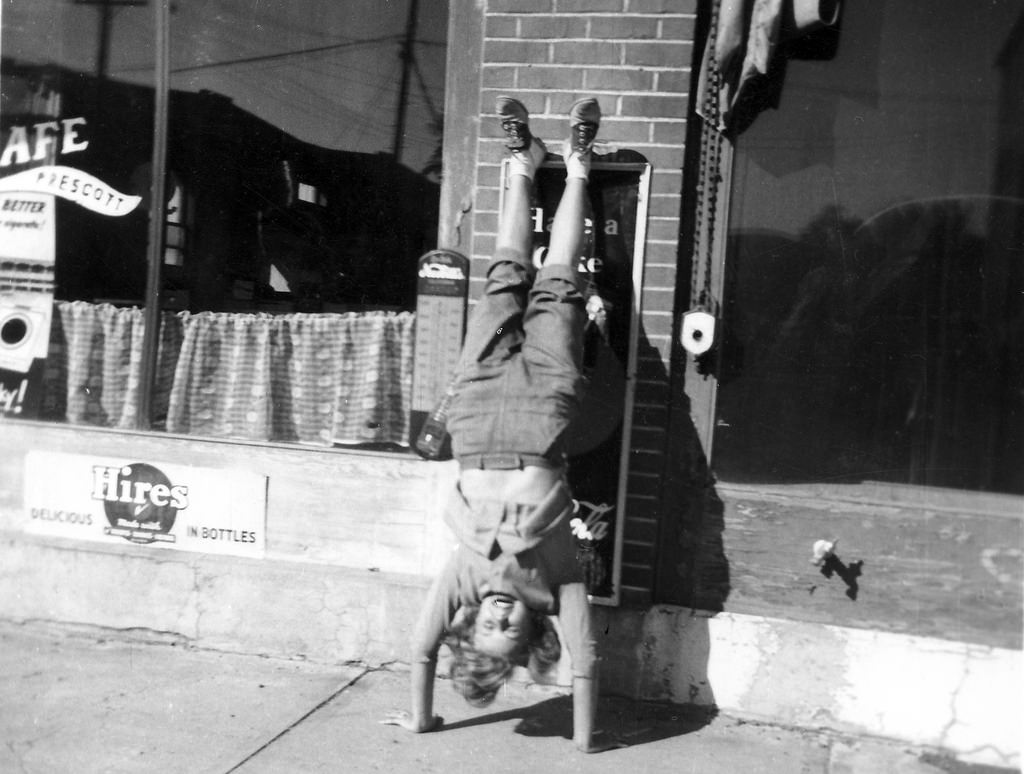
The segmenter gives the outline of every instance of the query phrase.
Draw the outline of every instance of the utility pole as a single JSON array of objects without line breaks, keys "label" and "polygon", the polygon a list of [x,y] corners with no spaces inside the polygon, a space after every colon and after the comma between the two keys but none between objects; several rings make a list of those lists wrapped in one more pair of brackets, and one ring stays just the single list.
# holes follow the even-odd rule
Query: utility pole
[{"label": "utility pole", "polygon": [[402,61],[402,68],[398,100],[393,150],[393,155],[397,163],[400,159],[403,148],[405,129],[410,76],[414,55],[414,46],[418,13],[418,0],[409,0],[409,11],[402,48],[399,56]]},{"label": "utility pole", "polygon": [[99,34],[96,69],[96,76],[99,81],[106,78],[109,62],[110,38],[110,31],[112,19],[112,7],[117,6],[133,7],[147,4],[145,0],[74,0],[75,5],[90,5],[97,6],[99,11]]}]

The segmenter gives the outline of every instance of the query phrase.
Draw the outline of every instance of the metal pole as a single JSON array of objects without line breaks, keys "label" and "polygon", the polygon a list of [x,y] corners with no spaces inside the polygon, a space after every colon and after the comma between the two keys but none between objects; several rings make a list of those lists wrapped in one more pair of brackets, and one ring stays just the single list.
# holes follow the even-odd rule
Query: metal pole
[{"label": "metal pole", "polygon": [[147,261],[148,265],[144,315],[145,326],[143,338],[141,371],[139,378],[138,410],[135,421],[137,430],[149,429],[152,417],[152,406],[160,333],[162,266],[164,251],[165,214],[164,210],[168,124],[169,66],[169,0],[154,0],[155,24],[154,109],[153,143],[151,165],[152,177],[151,181]]}]

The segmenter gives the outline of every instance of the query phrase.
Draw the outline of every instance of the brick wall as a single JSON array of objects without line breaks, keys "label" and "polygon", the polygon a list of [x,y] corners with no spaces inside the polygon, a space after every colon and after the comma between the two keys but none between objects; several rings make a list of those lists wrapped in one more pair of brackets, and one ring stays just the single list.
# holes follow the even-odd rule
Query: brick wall
[{"label": "brick wall", "polygon": [[505,92],[521,98],[531,111],[531,125],[538,136],[555,139],[565,133],[565,116],[571,103],[581,96],[599,97],[604,115],[599,140],[641,154],[652,164],[653,172],[641,303],[642,327],[624,539],[622,581],[623,603],[644,604],[651,598],[661,472],[663,468],[669,397],[668,381],[678,258],[683,165],[697,0],[488,0],[485,5],[480,97],[480,133],[477,153],[471,299],[479,295],[484,269],[493,249],[497,230],[502,139],[493,111],[494,97]]}]

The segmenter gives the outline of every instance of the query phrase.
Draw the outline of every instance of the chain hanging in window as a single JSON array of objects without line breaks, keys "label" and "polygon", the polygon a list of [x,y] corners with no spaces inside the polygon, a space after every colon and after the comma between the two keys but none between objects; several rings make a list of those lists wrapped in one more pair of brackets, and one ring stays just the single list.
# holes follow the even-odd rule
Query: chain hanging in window
[{"label": "chain hanging in window", "polygon": [[721,74],[715,48],[719,16],[720,0],[712,0],[706,67],[699,168],[696,192],[690,308],[683,316],[681,336],[683,348],[698,358],[708,352],[714,344],[716,323],[719,313],[719,304],[712,294],[711,282],[720,186],[724,138],[720,129],[720,102]]}]

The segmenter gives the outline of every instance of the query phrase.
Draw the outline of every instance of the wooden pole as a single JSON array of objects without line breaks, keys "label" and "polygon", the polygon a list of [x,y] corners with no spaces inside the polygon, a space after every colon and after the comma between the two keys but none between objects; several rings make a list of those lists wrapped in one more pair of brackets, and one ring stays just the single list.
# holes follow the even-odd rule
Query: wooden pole
[{"label": "wooden pole", "polygon": [[403,148],[407,109],[410,76],[414,54],[414,45],[418,13],[418,0],[410,0],[409,11],[404,39],[400,57],[402,61],[402,70],[398,100],[395,130],[393,146],[393,153],[396,163],[400,160]]}]

